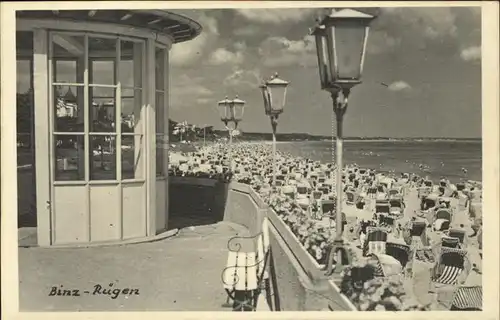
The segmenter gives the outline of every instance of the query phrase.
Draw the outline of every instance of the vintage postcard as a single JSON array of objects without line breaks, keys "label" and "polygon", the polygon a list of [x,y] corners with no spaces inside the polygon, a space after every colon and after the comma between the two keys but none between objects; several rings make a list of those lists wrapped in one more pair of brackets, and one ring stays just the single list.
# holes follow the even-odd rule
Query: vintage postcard
[{"label": "vintage postcard", "polygon": [[499,128],[498,121],[498,2],[289,2],[62,1],[1,3],[2,85],[1,91],[2,275],[2,315],[4,319],[45,318],[169,317],[200,318],[199,311],[212,318],[231,318],[252,312],[255,317],[318,318],[371,316],[420,318],[436,315],[498,319]]}]

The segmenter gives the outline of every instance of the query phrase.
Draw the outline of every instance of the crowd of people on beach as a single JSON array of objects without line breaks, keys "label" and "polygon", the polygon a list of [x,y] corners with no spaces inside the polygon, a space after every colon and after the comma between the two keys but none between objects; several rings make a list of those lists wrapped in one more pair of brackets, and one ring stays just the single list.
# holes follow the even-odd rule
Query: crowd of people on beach
[{"label": "crowd of people on beach", "polygon": [[226,183],[232,181],[250,185],[286,224],[320,267],[326,270],[333,270],[342,263],[330,254],[337,228],[342,228],[349,259],[344,269],[341,290],[360,310],[437,310],[439,305],[454,310],[480,310],[482,306],[481,265],[482,255],[482,186],[480,182],[464,181],[455,184],[443,177],[440,181],[433,181],[414,173],[382,173],[370,168],[362,168],[355,164],[349,164],[342,170],[342,226],[336,226],[336,168],[334,163],[325,163],[278,152],[274,161],[270,146],[246,143],[232,144],[216,143],[193,152],[171,154],[168,173],[173,176],[212,178]]}]

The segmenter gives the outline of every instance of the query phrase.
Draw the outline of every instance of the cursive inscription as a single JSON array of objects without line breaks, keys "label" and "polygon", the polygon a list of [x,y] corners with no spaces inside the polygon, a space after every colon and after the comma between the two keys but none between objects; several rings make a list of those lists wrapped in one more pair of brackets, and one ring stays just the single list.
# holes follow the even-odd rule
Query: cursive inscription
[{"label": "cursive inscription", "polygon": [[136,295],[140,295],[139,288],[118,288],[114,287],[114,283],[110,283],[106,286],[99,284],[94,285],[91,290],[84,290],[76,288],[66,288],[62,285],[56,286],[51,286],[48,296],[60,296],[79,297],[85,295],[102,296],[106,296],[112,299],[117,299],[120,295],[129,296]]}]

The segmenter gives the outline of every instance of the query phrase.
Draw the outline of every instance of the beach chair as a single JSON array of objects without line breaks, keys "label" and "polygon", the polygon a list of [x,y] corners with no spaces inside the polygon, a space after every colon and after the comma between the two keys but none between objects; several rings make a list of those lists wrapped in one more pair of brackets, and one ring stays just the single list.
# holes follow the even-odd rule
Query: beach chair
[{"label": "beach chair", "polygon": [[396,197],[400,197],[401,195],[401,193],[399,189],[395,188],[390,188],[392,189],[389,189],[387,193],[388,193],[389,198]]},{"label": "beach chair", "polygon": [[438,262],[434,268],[431,280],[433,284],[450,285],[454,285],[458,284],[458,280],[461,275],[465,272],[465,263],[467,256],[467,252],[466,250],[450,248],[446,247],[442,247]]},{"label": "beach chair", "polygon": [[320,191],[316,190],[312,192],[312,198],[316,200],[320,200],[322,197],[323,193]]},{"label": "beach chair", "polygon": [[403,270],[401,263],[395,258],[390,255],[380,253],[378,254],[373,253],[368,255],[370,263],[375,266],[374,277],[388,277],[394,275],[401,274]]},{"label": "beach chair", "polygon": [[380,254],[385,254],[386,250],[386,244],[388,236],[387,231],[381,228],[375,227],[367,227],[366,239],[363,245],[363,257],[373,253],[377,254],[382,253]]},{"label": "beach chair", "polygon": [[452,301],[450,311],[481,311],[483,303],[482,286],[460,286],[455,293]]},{"label": "beach chair", "polygon": [[398,197],[399,198],[393,198],[389,200],[389,208],[390,206],[389,213],[391,214],[399,217],[400,216],[403,214],[404,206],[402,202],[402,199]]},{"label": "beach chair", "polygon": [[352,190],[348,190],[346,193],[346,204],[350,205],[354,205],[356,201],[355,194]]},{"label": "beach chair", "polygon": [[295,193],[296,195],[295,188],[293,186],[289,185],[286,185],[281,188],[281,192],[286,196],[292,199],[295,199]]},{"label": "beach chair", "polygon": [[391,256],[397,260],[398,260],[404,270],[406,266],[410,259],[410,246],[404,244],[400,244],[391,242],[387,242],[386,245],[386,254]]},{"label": "beach chair", "polygon": [[464,231],[466,230],[453,228],[448,230],[448,237],[457,238],[459,239],[459,242],[461,246],[464,245],[464,241],[466,237],[466,232]]},{"label": "beach chair", "polygon": [[229,297],[224,306],[227,306],[232,299],[232,305],[233,311],[256,311],[258,298],[268,277],[267,270],[270,251],[268,225],[267,218],[264,218],[262,224],[262,231],[258,234],[252,237],[242,237],[238,236],[231,238],[228,242],[228,250],[229,248],[227,263],[222,273],[222,280],[224,289]]},{"label": "beach chair", "polygon": [[435,214],[435,219],[432,223],[433,225],[433,229],[436,231],[441,231],[448,230],[450,226],[451,218],[451,213],[446,209],[438,209],[438,210]]},{"label": "beach chair", "polygon": [[459,248],[460,244],[460,240],[458,238],[446,236],[442,236],[441,239],[441,245],[442,247],[455,248]]},{"label": "beach chair", "polygon": [[431,189],[432,188],[423,186],[418,188],[418,198],[420,198],[422,202],[424,198],[431,194]]},{"label": "beach chair", "polygon": [[405,230],[404,232],[407,236],[404,237],[405,241],[408,245],[411,245],[413,250],[414,250],[429,246],[429,241],[428,243],[426,228],[427,230],[427,223],[424,221],[409,221],[405,226]]}]

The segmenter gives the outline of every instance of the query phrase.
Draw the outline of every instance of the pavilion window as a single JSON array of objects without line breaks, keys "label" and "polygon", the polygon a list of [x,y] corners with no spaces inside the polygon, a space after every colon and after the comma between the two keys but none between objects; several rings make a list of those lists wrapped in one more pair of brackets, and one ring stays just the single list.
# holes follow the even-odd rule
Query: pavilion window
[{"label": "pavilion window", "polygon": [[55,181],[91,181],[96,180],[115,181],[145,179],[145,99],[143,83],[145,76],[145,42],[137,39],[120,38],[116,36],[85,35],[66,33],[51,33],[50,59],[51,69],[53,113],[52,120],[54,153]]}]

